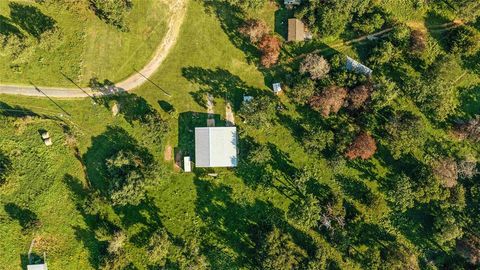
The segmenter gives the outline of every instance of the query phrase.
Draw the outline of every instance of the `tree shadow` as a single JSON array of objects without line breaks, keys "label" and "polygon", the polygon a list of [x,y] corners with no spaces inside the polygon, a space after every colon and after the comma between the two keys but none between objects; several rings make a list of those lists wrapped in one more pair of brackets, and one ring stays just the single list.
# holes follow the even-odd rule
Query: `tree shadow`
[{"label": "tree shadow", "polygon": [[480,106],[477,104],[480,104],[480,84],[477,85],[460,89],[460,107],[458,111],[462,112],[461,113],[460,117],[472,118],[476,115],[480,115]]},{"label": "tree shadow", "polygon": [[366,184],[359,180],[352,177],[347,177],[343,175],[339,175],[335,177],[338,183],[339,183],[346,195],[347,195],[363,204],[367,206],[371,206],[376,201],[375,196],[370,188]]},{"label": "tree shadow", "polygon": [[214,96],[212,97],[225,99],[232,102],[233,108],[234,111],[238,111],[243,100],[243,95],[258,96],[263,90],[249,86],[238,76],[231,73],[227,70],[218,67],[214,70],[210,69],[206,69],[199,67],[186,67],[182,69],[182,74],[186,79],[203,87],[198,91],[191,93],[197,103],[202,106],[206,107],[204,100],[204,95],[208,93]]},{"label": "tree shadow", "polygon": [[96,232],[105,231],[108,233],[113,234],[113,232],[119,228],[103,218],[100,213],[95,210],[92,196],[94,196],[90,190],[86,187],[83,184],[79,179],[66,173],[63,180],[69,189],[75,204],[76,208],[81,214],[86,225],[86,227],[80,226],[74,226],[73,228],[77,241],[80,241],[88,251],[90,265],[95,269],[99,269],[103,259],[107,254],[107,248],[108,244],[106,240],[98,237]]},{"label": "tree shadow", "polygon": [[35,213],[29,209],[25,208],[23,208],[14,203],[8,203],[4,205],[5,212],[8,214],[11,219],[17,220],[22,228],[22,232],[25,233],[38,228],[41,226],[41,223],[36,213]]},{"label": "tree shadow", "polygon": [[257,60],[260,54],[256,47],[244,36],[238,32],[238,28],[244,23],[244,19],[245,15],[243,11],[226,1],[216,0],[210,1],[203,1],[204,6],[207,13],[215,14],[219,21],[222,28],[227,35],[233,45],[244,52],[246,56],[248,62],[251,63]]},{"label": "tree shadow", "polygon": [[[237,202],[232,197],[232,188],[224,184],[216,184],[197,176],[194,181],[197,189],[196,211],[205,224],[203,231],[203,247],[213,269],[226,269],[249,268],[254,269],[258,264],[258,251],[262,237],[274,226],[281,228],[282,231],[291,235],[295,243],[306,250],[309,254],[313,254],[315,249],[312,239],[302,232],[289,225],[283,218],[285,213],[268,202],[262,201],[257,199],[253,202]],[[231,249],[231,251],[225,252],[226,249]]]},{"label": "tree shadow", "polygon": [[171,113],[175,111],[175,110],[174,106],[170,103],[164,100],[159,100],[158,103],[160,107],[163,111],[167,113]]},{"label": "tree shadow", "polygon": [[39,116],[39,115],[30,110],[20,106],[11,106],[6,103],[0,101],[0,116],[13,117]]},{"label": "tree shadow", "polygon": [[179,114],[178,121],[178,142],[177,153],[181,153],[182,156],[189,156],[193,157],[192,160],[195,160],[195,127],[207,127],[207,120],[212,118],[215,122],[215,126],[224,126],[226,121],[222,121],[219,114],[214,114],[212,115],[207,113],[187,111]]},{"label": "tree shadow", "polygon": [[4,153],[4,152],[0,150],[0,186],[1,186],[5,183],[6,179],[7,176],[12,167],[12,163],[8,155]]},{"label": "tree shadow", "polygon": [[23,36],[20,30],[14,25],[10,19],[2,15],[0,15],[0,34],[6,36],[15,35],[19,37],[21,37]]},{"label": "tree shadow", "polygon": [[10,17],[12,21],[34,37],[40,39],[42,34],[48,31],[55,29],[56,25],[56,21],[52,18],[42,13],[41,10],[36,7],[15,2],[9,2],[10,13]]}]

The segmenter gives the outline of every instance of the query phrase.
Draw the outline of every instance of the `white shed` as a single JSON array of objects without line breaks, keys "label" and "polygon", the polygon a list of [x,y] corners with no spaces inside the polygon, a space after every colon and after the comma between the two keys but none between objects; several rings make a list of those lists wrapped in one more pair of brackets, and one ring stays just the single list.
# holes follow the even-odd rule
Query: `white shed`
[{"label": "white shed", "polygon": [[195,167],[236,167],[238,162],[237,157],[237,132],[236,127],[200,127],[195,129]]},{"label": "white shed", "polygon": [[184,168],[184,172],[191,172],[191,163],[190,156],[185,156],[184,158],[184,162],[183,164]]},{"label": "white shed", "polygon": [[27,270],[48,270],[47,265],[46,263],[42,264],[35,264],[27,265]]},{"label": "white shed", "polygon": [[279,94],[282,90],[281,85],[280,83],[274,83],[273,86],[273,91],[275,94]]},{"label": "white shed", "polygon": [[253,100],[253,96],[244,96],[243,98],[243,102],[246,103],[247,103]]},{"label": "white shed", "polygon": [[301,0],[284,0],[284,4],[287,5],[299,5],[301,4]]}]

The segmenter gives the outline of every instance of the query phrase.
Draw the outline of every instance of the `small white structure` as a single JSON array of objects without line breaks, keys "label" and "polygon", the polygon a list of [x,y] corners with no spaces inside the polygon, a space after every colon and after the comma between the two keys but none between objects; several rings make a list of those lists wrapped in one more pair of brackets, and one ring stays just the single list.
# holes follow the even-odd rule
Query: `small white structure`
[{"label": "small white structure", "polygon": [[27,265],[27,270],[48,270],[47,265],[46,263],[42,264],[35,264]]},{"label": "small white structure", "polygon": [[243,102],[246,103],[247,103],[253,100],[253,96],[244,96],[243,98]]},{"label": "small white structure", "polygon": [[191,163],[190,156],[185,156],[184,159],[183,164],[184,168],[184,172],[191,172]]},{"label": "small white structure", "polygon": [[42,140],[43,140],[46,146],[50,146],[52,145],[52,141],[48,132],[49,131],[45,131],[41,133]]},{"label": "small white structure", "polygon": [[195,167],[236,167],[238,162],[237,157],[237,132],[236,127],[200,127],[195,129]]},{"label": "small white structure", "polygon": [[299,5],[301,4],[301,0],[284,0],[284,5],[288,6]]},{"label": "small white structure", "polygon": [[372,70],[366,66],[347,56],[346,69],[350,71],[351,71],[365,75],[369,76],[372,74]]},{"label": "small white structure", "polygon": [[274,83],[273,86],[273,92],[278,95],[282,90],[281,85],[280,83]]}]

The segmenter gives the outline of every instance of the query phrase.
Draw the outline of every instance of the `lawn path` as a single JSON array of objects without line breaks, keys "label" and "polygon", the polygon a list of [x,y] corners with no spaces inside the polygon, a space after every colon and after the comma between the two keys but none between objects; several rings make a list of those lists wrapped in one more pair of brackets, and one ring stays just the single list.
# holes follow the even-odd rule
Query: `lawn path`
[{"label": "lawn path", "polygon": [[[179,35],[181,26],[184,20],[186,12],[187,0],[173,0],[170,4],[170,17],[167,26],[167,31],[165,36],[160,44],[157,48],[153,58],[141,70],[137,71],[131,76],[115,85],[115,91],[129,91],[138,87],[147,82],[164,61],[168,54],[175,44]],[[46,96],[60,98],[82,98],[95,95],[100,95],[109,94],[109,91],[101,94],[95,92],[90,88],[82,88],[44,87],[34,85],[34,82],[30,82],[30,85],[8,85],[0,84],[0,94],[7,94],[31,96]]]}]

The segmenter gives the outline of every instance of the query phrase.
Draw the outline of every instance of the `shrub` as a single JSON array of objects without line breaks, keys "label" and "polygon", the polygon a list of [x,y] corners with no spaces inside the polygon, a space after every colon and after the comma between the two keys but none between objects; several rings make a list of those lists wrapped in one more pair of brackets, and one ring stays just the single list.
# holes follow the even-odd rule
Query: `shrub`
[{"label": "shrub", "polygon": [[364,132],[357,136],[353,142],[349,147],[346,153],[346,157],[352,160],[353,159],[360,158],[365,160],[371,158],[375,153],[377,149],[376,143],[374,139],[368,133]]},{"label": "shrub", "polygon": [[330,70],[330,66],[327,60],[326,60],[321,56],[317,54],[313,54],[311,53],[306,56],[303,60],[300,66],[300,73],[308,73],[310,74],[310,78],[314,80],[323,78],[328,74]]},{"label": "shrub", "polygon": [[327,117],[332,113],[336,113],[340,110],[344,103],[347,96],[347,90],[344,88],[336,86],[330,86],[323,90],[319,95],[315,95],[310,98],[309,103],[312,109],[321,113],[322,116]]}]

